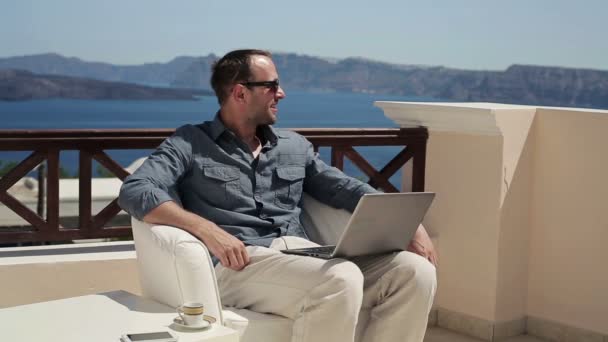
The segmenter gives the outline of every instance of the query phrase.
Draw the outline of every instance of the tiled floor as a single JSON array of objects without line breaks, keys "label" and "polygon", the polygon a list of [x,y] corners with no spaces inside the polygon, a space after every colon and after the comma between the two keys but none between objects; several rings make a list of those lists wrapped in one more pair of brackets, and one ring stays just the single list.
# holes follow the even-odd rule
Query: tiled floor
[{"label": "tiled floor", "polygon": [[[429,328],[425,337],[424,342],[479,342],[484,340],[482,340],[455,333],[445,329],[439,328]],[[526,335],[520,335],[522,336],[513,337],[500,340],[502,342],[545,342],[547,341],[538,338]]]}]

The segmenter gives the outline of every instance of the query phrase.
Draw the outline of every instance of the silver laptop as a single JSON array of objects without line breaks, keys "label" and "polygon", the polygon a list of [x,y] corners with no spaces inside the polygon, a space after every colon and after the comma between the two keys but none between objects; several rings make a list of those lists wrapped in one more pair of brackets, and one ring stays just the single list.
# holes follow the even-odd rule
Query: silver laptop
[{"label": "silver laptop", "polygon": [[351,258],[357,256],[379,254],[405,250],[423,219],[435,195],[430,192],[416,192],[412,193],[367,194],[362,197],[354,211],[347,225],[338,241],[337,245],[283,250],[282,253],[317,257],[326,259],[337,258]]}]

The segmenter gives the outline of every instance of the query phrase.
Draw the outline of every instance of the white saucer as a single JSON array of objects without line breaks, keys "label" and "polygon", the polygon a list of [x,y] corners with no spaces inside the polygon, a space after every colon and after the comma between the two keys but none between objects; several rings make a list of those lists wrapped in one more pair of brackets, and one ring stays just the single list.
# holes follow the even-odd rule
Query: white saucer
[{"label": "white saucer", "polygon": [[181,327],[182,328],[193,330],[198,330],[207,328],[213,323],[211,319],[208,318],[208,316],[204,316],[202,324],[198,325],[188,325],[184,324],[183,320],[179,316],[174,318],[173,323],[177,326]]}]

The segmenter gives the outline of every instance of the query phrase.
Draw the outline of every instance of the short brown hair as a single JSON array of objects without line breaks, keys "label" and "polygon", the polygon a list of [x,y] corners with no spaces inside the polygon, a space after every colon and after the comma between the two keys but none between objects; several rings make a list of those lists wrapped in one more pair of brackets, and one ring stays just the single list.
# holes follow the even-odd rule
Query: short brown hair
[{"label": "short brown hair", "polygon": [[251,76],[250,57],[256,55],[271,57],[271,53],[265,50],[247,49],[232,51],[228,53],[214,63],[212,67],[211,85],[217,97],[219,104],[222,105],[226,100],[233,85],[238,82],[247,82]]}]

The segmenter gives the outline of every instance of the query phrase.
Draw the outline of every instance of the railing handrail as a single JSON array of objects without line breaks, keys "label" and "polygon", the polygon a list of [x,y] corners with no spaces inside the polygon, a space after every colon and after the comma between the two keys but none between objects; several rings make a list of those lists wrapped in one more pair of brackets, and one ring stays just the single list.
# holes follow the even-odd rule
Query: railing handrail
[{"label": "railing handrail", "polygon": [[[132,137],[166,137],[175,132],[175,128],[145,128],[115,129],[110,128],[106,129],[6,129],[0,129],[0,142],[4,139],[12,139],[16,138],[29,139],[52,138],[94,138],[117,137],[127,138]],[[281,128],[294,131],[305,136],[310,135],[349,135],[362,133],[373,136],[380,135],[406,135],[410,136],[420,134],[425,135],[426,130],[422,130],[419,128]]]}]

